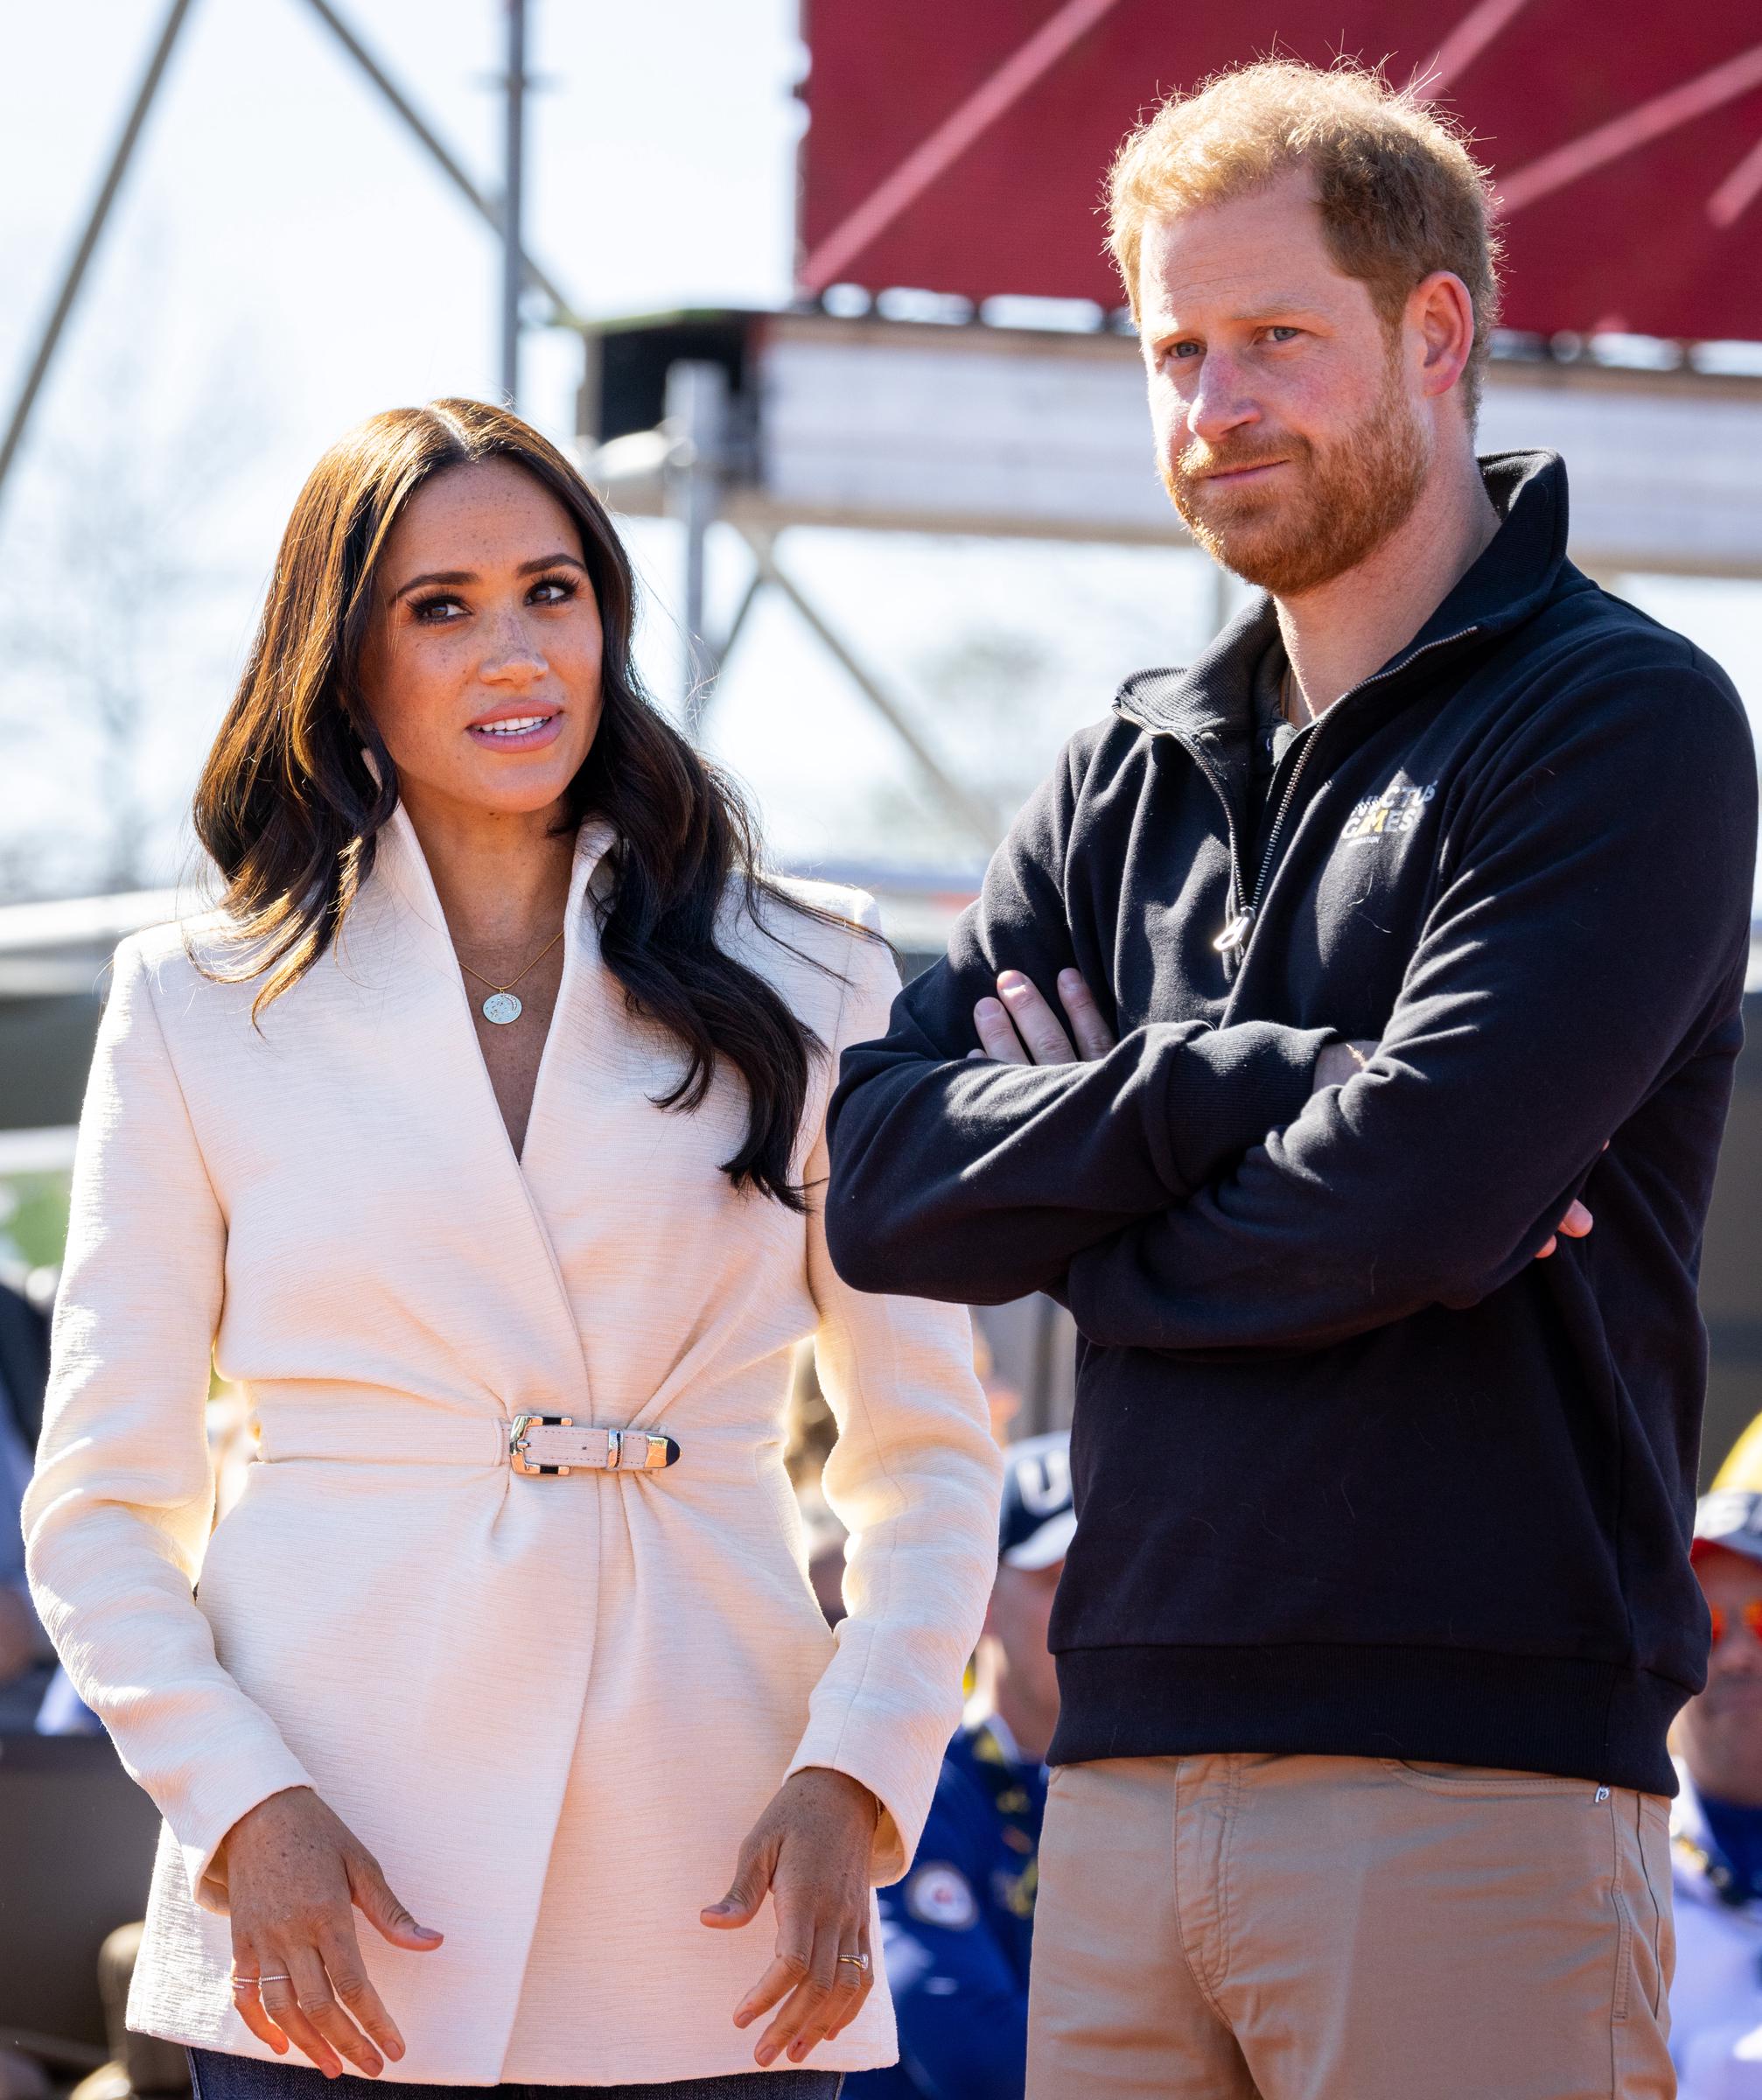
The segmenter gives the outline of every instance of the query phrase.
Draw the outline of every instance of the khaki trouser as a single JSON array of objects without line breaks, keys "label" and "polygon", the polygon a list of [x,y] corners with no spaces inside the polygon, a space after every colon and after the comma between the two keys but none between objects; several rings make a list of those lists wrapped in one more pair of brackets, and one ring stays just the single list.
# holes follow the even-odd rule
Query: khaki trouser
[{"label": "khaki trouser", "polygon": [[1367,1758],[1241,1754],[1101,1761],[1054,1771],[1043,1840],[1032,1968],[1028,2100],[1672,2100],[1667,1995],[1674,1961],[1667,1805],[1661,1798],[1543,1775]]}]

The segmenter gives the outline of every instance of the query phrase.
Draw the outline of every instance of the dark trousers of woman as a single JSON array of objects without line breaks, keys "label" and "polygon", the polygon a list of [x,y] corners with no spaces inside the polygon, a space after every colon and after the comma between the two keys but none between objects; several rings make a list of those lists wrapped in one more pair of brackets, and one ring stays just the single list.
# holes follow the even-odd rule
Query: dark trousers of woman
[{"label": "dark trousers of woman", "polygon": [[466,2094],[493,2096],[495,2100],[838,2100],[843,2074],[806,2068],[653,2083],[586,2087],[507,2084],[491,2087],[403,2084],[343,2074],[329,2081],[314,2067],[202,2050],[189,2051],[195,2100],[371,2100],[374,2095],[395,2100],[434,2100]]}]

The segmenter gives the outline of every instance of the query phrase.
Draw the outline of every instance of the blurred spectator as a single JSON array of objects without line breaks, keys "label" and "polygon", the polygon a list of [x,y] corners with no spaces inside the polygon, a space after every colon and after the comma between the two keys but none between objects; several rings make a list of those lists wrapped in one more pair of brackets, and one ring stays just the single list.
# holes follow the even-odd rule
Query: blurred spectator
[{"label": "blurred spectator", "polygon": [[76,2085],[67,2100],[136,2100],[137,2096],[187,2096],[191,2090],[188,2059],[182,2047],[129,2030],[126,2019],[128,1997],[143,1928],[139,1923],[120,1927],[107,1936],[99,1953],[98,1972],[110,2060]]},{"label": "blurred spectator", "polygon": [[[1692,1556],[1713,1620],[1706,1690],[1683,1709],[1675,1737],[1681,1789],[1672,1816],[1677,1963],[1672,1993],[1671,2052],[1680,2071],[1682,2100],[1762,2100],[1762,1481],[1718,1488],[1698,1504]],[[1762,1445],[1752,1436],[1759,1474],[1762,1474]]]},{"label": "blurred spectator", "polygon": [[887,1971],[895,2002],[902,2056],[897,2067],[849,2076],[844,2100],[1021,2100],[1024,2086],[1030,1949],[1046,1782],[1045,1758],[1058,1718],[1059,1687],[1047,1642],[1051,1605],[1075,1524],[1071,1498],[1068,1436],[1061,1432],[1014,1445],[1007,1451],[998,1570],[976,1662],[975,1689],[961,1727],[948,1748],[922,1842],[905,1880],[879,1893]]},{"label": "blurred spectator", "polygon": [[[828,1625],[836,1626],[845,1616],[843,1586],[847,1533],[825,1501],[821,1476],[836,1437],[836,1426],[818,1383],[812,1341],[803,1341],[795,1351],[787,1415],[785,1460],[801,1514],[806,1532],[808,1579]],[[1008,1424],[1021,1410],[1021,1394],[998,1375],[990,1343],[975,1318],[973,1329],[975,1368],[988,1397],[993,1432],[1000,1444],[1006,1442]]]},{"label": "blurred spectator", "polygon": [[30,1476],[41,1416],[47,1368],[47,1330],[44,1316],[20,1292],[0,1282],[0,1735],[31,1732],[52,1670],[52,1652],[31,1603],[25,1584],[19,1516],[20,1502]]}]

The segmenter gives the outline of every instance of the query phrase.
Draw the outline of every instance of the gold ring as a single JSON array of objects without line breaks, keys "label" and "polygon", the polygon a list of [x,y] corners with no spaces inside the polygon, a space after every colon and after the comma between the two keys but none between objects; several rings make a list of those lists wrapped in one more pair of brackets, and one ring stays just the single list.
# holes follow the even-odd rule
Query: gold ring
[{"label": "gold ring", "polygon": [[867,1955],[853,1956],[841,1956],[837,1957],[838,1964],[852,1965],[865,1972],[869,1970],[871,1964],[870,1958]]}]

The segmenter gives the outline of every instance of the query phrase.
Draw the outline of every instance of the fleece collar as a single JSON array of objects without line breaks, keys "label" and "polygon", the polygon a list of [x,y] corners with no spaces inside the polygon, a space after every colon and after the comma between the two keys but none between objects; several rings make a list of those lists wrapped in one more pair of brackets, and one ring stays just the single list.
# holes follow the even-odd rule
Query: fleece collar
[{"label": "fleece collar", "polygon": [[[1479,461],[1485,486],[1502,522],[1493,539],[1409,643],[1376,676],[1395,674],[1420,653],[1442,654],[1450,641],[1479,642],[1512,630],[1542,609],[1563,587],[1591,588],[1567,561],[1568,500],[1566,469],[1559,456],[1549,452],[1518,452],[1483,456]],[[1261,593],[1185,670],[1142,673],[1128,682],[1115,700],[1115,711],[1142,727],[1206,740],[1237,737],[1248,718],[1255,668],[1278,632],[1272,598]]]}]

